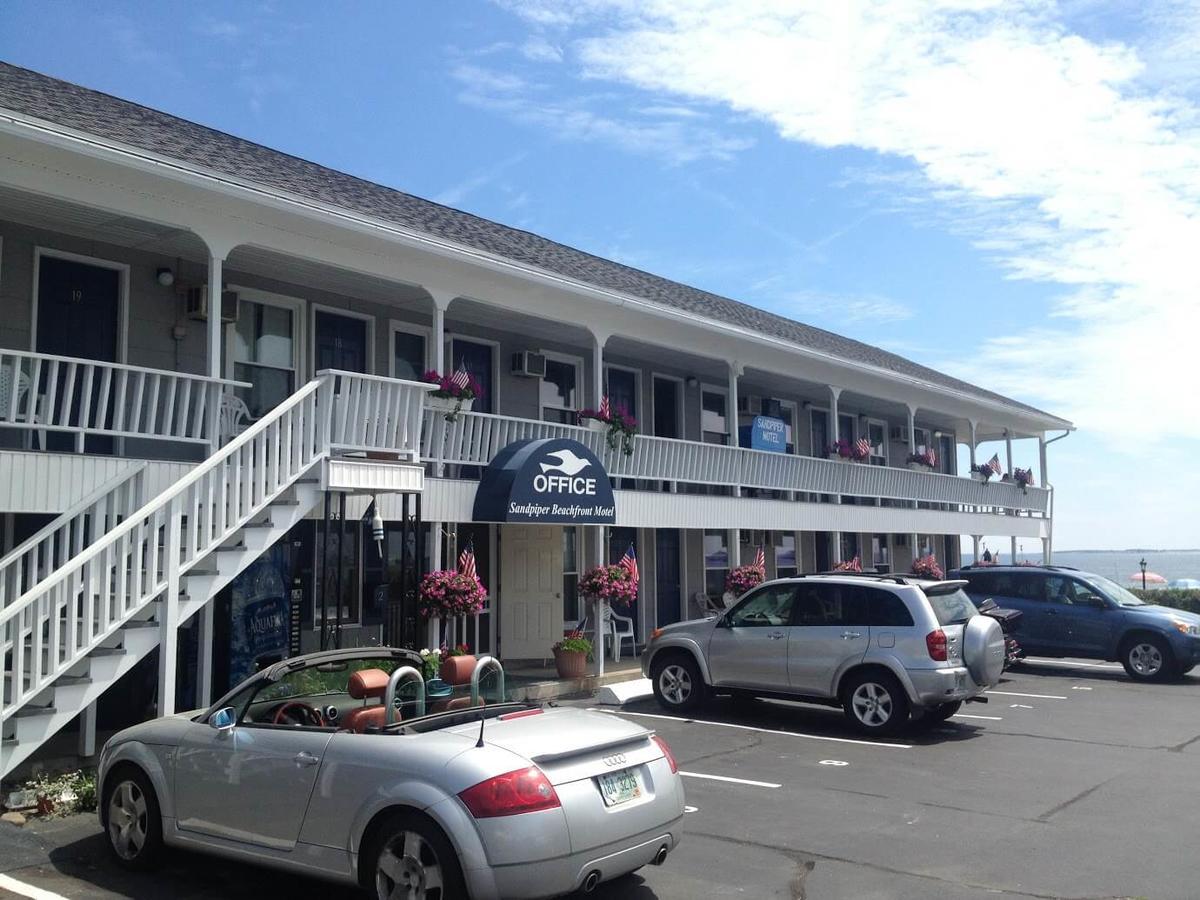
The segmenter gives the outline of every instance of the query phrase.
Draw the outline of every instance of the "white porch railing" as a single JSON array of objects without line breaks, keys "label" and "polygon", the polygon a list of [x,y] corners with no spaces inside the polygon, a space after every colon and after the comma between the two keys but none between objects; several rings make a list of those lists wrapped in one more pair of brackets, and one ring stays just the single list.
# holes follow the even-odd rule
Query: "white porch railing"
[{"label": "white porch railing", "polygon": [[[431,386],[333,371],[322,373],[175,484],[136,511],[0,611],[0,643],[11,649],[10,695],[0,712],[0,722],[7,719],[157,598],[163,599],[157,618],[162,634],[172,636],[179,623],[179,579],[189,570],[234,535],[336,447],[386,451],[417,461],[422,396]],[[399,421],[400,410],[406,411],[407,420]]]},{"label": "white porch railing", "polygon": [[82,452],[84,438],[89,435],[138,438],[213,445],[220,394],[232,388],[246,385],[241,382],[115,363],[0,348],[0,427],[38,433],[44,450],[46,432],[74,434],[76,450]]},{"label": "white porch railing", "polygon": [[700,485],[727,486],[969,506],[979,509],[1015,510],[1044,516],[1048,511],[1048,490],[1034,487],[1023,490],[1014,484],[1000,482],[983,484],[958,476],[844,462],[712,444],[639,435],[635,438],[632,456],[609,448],[605,432],[580,427],[480,413],[462,413],[451,423],[441,411],[425,409],[421,456],[429,462],[450,465],[484,466],[507,444],[522,439],[573,438],[599,455],[612,478],[627,478]]}]

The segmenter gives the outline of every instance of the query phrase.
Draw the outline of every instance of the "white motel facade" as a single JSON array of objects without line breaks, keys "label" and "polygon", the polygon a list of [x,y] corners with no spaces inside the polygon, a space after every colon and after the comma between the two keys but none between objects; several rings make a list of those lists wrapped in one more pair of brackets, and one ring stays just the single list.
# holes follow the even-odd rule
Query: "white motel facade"
[{"label": "white motel facade", "polygon": [[[459,625],[455,636],[506,661],[544,660],[565,626],[587,613],[574,587],[585,568],[635,547],[642,575],[638,598],[629,611],[634,649],[659,625],[701,615],[730,569],[763,547],[769,576],[824,570],[857,555],[866,568],[907,572],[916,554],[933,553],[944,566],[958,562],[960,535],[1003,536],[1051,551],[1053,500],[1046,445],[1073,427],[1064,419],[856,341],[363,180],[119,99],[0,62],[0,645],[4,661],[0,778],[37,756],[56,735],[77,734],[85,756],[99,727],[202,705],[265,661],[331,644],[429,643],[431,631],[415,610],[419,574],[451,566],[469,540],[490,598],[483,614]],[[548,440],[587,449],[613,493],[604,523],[539,514],[539,502],[480,515],[479,487],[520,442]],[[1018,441],[1039,443],[1035,486],[977,482],[958,470],[958,449],[989,441]],[[482,385],[482,396],[456,417],[434,407],[420,374],[462,368]],[[628,455],[576,419],[605,396],[638,418],[640,430]],[[830,443],[865,438],[871,452],[862,464],[827,458]],[[937,470],[909,467],[909,453],[934,450]],[[373,501],[386,527],[377,545],[366,513]]]}]

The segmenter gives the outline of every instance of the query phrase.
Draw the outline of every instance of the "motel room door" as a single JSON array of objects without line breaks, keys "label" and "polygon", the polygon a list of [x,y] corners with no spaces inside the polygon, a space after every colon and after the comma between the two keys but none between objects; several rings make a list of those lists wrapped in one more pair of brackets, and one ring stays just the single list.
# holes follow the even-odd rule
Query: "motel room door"
[{"label": "motel room door", "polygon": [[551,656],[551,647],[563,635],[562,599],[563,577],[563,541],[560,525],[517,525],[511,524],[500,527],[500,556],[499,651],[502,659],[545,659]]}]

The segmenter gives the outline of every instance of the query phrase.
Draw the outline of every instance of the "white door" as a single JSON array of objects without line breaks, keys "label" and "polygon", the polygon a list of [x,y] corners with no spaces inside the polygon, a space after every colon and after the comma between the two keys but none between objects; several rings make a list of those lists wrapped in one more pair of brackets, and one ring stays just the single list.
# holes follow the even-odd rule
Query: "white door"
[{"label": "white door", "polygon": [[563,636],[562,591],[563,578],[562,537],[560,526],[506,525],[501,530],[500,649],[502,659],[544,659],[550,657],[552,645]]}]

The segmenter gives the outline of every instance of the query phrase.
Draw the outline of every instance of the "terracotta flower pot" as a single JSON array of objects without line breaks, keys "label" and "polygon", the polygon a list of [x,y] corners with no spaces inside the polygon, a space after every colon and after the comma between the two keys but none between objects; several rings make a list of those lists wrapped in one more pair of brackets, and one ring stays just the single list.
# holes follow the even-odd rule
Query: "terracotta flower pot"
[{"label": "terracotta flower pot", "polygon": [[465,685],[470,683],[476,660],[475,655],[450,656],[441,661],[439,673],[442,680],[451,685]]},{"label": "terracotta flower pot", "polygon": [[562,678],[581,678],[586,674],[587,664],[587,654],[582,651],[564,651],[556,649],[553,650],[558,676]]}]

